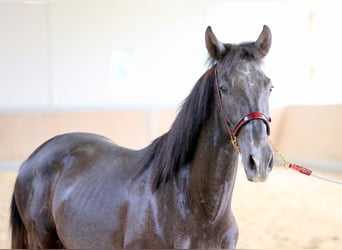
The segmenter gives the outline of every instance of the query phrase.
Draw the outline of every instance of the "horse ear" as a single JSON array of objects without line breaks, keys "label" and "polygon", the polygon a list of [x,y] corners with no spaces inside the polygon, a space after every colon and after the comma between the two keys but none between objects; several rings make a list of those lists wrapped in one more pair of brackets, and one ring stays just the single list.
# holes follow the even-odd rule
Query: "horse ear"
[{"label": "horse ear", "polygon": [[217,39],[210,26],[208,26],[205,33],[205,40],[207,49],[211,57],[217,60],[221,59],[226,50],[224,44],[222,43]]},{"label": "horse ear", "polygon": [[256,42],[256,43],[258,50],[262,57],[265,57],[268,53],[271,46],[272,41],[272,37],[271,32],[268,26],[264,24],[263,29]]}]

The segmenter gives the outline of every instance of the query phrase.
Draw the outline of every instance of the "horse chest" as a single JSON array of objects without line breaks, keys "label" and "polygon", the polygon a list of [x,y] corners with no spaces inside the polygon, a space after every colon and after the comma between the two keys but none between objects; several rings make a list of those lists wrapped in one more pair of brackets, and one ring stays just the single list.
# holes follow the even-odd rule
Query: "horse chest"
[{"label": "horse chest", "polygon": [[195,217],[193,213],[183,218],[183,214],[174,210],[166,212],[157,209],[158,205],[149,203],[148,205],[140,204],[140,207],[130,208],[130,214],[127,221],[124,248],[175,248],[179,249],[198,248],[221,248],[225,247],[234,248],[236,244],[237,236],[237,227],[234,219],[224,218],[214,223],[204,219]]}]

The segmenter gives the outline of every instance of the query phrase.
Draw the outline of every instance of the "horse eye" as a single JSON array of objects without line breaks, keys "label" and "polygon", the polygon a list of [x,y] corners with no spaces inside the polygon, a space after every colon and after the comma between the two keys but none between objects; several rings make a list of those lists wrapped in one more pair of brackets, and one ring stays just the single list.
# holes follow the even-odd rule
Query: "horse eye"
[{"label": "horse eye", "polygon": [[227,87],[223,85],[221,86],[220,87],[220,91],[225,92],[227,91]]}]

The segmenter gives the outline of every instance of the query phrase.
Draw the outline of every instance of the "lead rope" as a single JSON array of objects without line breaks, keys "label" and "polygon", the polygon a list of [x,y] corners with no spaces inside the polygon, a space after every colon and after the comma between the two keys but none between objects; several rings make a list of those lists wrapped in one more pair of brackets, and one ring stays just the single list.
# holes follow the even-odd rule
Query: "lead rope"
[{"label": "lead rope", "polygon": [[306,168],[298,165],[296,164],[291,163],[288,161],[286,159],[280,152],[278,149],[270,139],[269,138],[269,142],[272,147],[273,151],[278,157],[274,158],[276,159],[276,164],[283,167],[292,169],[308,176],[312,176],[325,181],[336,184],[341,185],[342,185],[342,182],[330,179],[314,174],[312,170]]}]

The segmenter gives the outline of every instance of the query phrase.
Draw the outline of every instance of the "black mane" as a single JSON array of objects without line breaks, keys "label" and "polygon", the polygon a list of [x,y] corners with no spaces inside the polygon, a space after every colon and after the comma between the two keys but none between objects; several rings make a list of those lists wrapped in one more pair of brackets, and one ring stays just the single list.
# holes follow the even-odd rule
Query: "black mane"
[{"label": "black mane", "polygon": [[181,166],[191,161],[193,157],[200,131],[203,124],[207,119],[211,111],[214,98],[214,87],[215,73],[213,68],[211,68],[200,78],[189,95],[185,100],[171,128],[167,133],[156,139],[148,147],[148,158],[145,159],[140,173],[151,166],[155,167],[155,175],[153,183],[154,190],[160,185],[168,181],[172,174],[178,172]]},{"label": "black mane", "polygon": [[246,43],[238,45],[224,45],[230,46],[228,52],[219,62],[215,61],[210,61],[211,67],[198,81],[189,95],[185,100],[180,111],[170,129],[167,133],[156,139],[148,147],[147,157],[143,161],[142,167],[139,171],[137,175],[141,174],[145,170],[150,167],[154,167],[154,173],[153,188],[156,189],[162,184],[166,183],[171,177],[177,173],[180,168],[192,160],[195,152],[200,131],[204,123],[213,110],[213,104],[215,92],[215,71],[218,64],[227,71],[228,71],[242,59],[247,60],[258,60],[254,43]]}]

